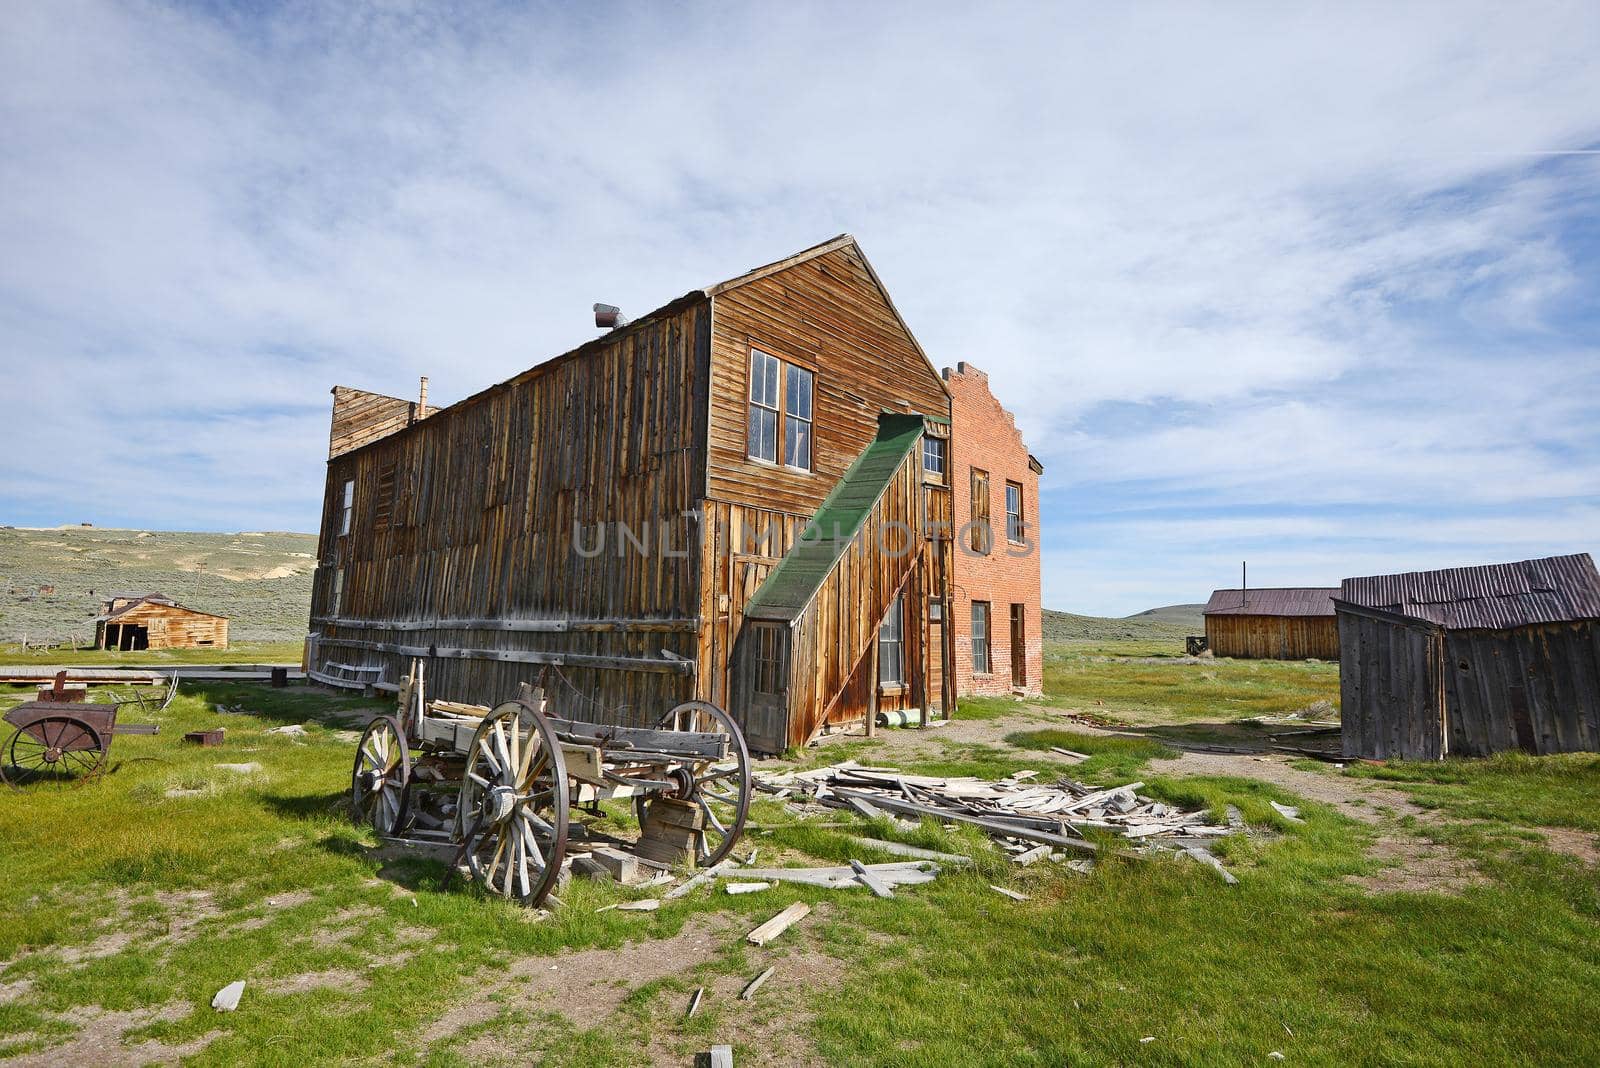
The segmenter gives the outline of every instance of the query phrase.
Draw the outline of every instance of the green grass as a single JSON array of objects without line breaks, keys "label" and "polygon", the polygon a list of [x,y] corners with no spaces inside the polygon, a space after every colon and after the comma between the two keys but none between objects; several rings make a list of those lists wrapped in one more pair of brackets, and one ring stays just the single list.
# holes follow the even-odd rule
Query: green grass
[{"label": "green grass", "polygon": [[1400,784],[1420,806],[1441,810],[1458,819],[1489,820],[1529,827],[1562,826],[1600,833],[1600,807],[1594,803],[1600,796],[1600,754],[1574,753],[1540,758],[1521,753],[1505,753],[1482,759],[1454,759],[1438,762],[1395,762],[1379,765],[1355,764],[1347,766],[1342,774]]},{"label": "green grass", "polygon": [[1169,662],[1141,662],[1120,657],[1148,658],[1149,646],[1143,643],[1101,644],[1090,646],[1047,646],[1044,668],[1045,703],[1132,724],[1226,724],[1253,717],[1285,715],[1324,701],[1337,709],[1339,689],[1338,664],[1255,660],[1174,659]]},{"label": "green grass", "polygon": [[24,649],[16,643],[0,643],[0,663],[19,666],[40,665],[123,667],[130,668],[233,663],[301,663],[304,639],[281,641],[255,641],[233,642],[226,648],[155,650],[121,652],[93,649]]},{"label": "green grass", "polygon": [[[162,716],[160,736],[117,738],[113,772],[87,788],[0,791],[0,990],[21,991],[0,999],[0,1055],[48,1050],[76,1029],[67,1008],[185,1009],[130,1036],[178,1043],[218,1035],[188,1059],[198,1064],[364,1063],[610,1065],[684,1063],[715,1042],[731,1042],[742,1061],[775,1049],[846,1065],[1259,1064],[1277,1049],[1293,1064],[1595,1063],[1600,1056],[1592,993],[1600,987],[1600,882],[1590,870],[1492,822],[1419,827],[1475,861],[1487,880],[1458,894],[1370,894],[1344,879],[1376,870],[1365,854],[1375,831],[1271,785],[1238,778],[1169,778],[1146,764],[1169,753],[1155,740],[1025,728],[986,744],[938,738],[931,759],[901,765],[920,773],[1002,775],[1028,768],[1102,782],[1147,779],[1146,794],[1193,809],[1238,808],[1258,834],[1215,847],[1241,885],[1230,887],[1195,862],[1113,855],[1086,877],[1045,861],[1022,869],[975,831],[827,814],[841,829],[800,822],[765,795],[751,809],[762,864],[893,859],[848,841],[862,832],[974,857],[974,866],[898,892],[894,900],[788,885],[737,898],[702,891],[647,915],[593,909],[640,892],[580,881],[563,891],[564,906],[543,921],[451,879],[439,862],[387,852],[343,814],[352,748],[346,732],[369,704],[316,691],[235,685],[188,688]],[[1355,769],[1427,795],[1445,815],[1586,828],[1600,807],[1599,758],[1523,758]],[[670,937],[720,912],[694,959],[629,993],[609,1018],[581,1028],[556,1015],[579,988],[538,1000],[506,977],[518,961]],[[695,986],[731,988],[772,962],[783,976],[803,949],[834,957],[803,986],[743,1003],[723,994],[686,1022],[682,1008]],[[795,899],[811,902],[814,914],[766,950],[745,946],[741,934]],[[448,1007],[484,1002],[484,1019],[459,1035],[427,1043],[422,1031]],[[357,978],[297,993],[271,991],[272,981],[335,969]],[[797,755],[829,763],[849,755],[870,763],[882,739],[831,745]],[[215,990],[241,976],[250,982],[238,1013],[216,1015],[207,1005]],[[221,750],[180,746],[184,730],[227,726]],[[1272,800],[1300,805],[1305,824],[1290,824],[1269,807]],[[1047,752],[1052,744],[1092,754],[1070,767]],[[301,744],[265,729],[308,722]],[[1319,685],[1312,665],[1293,665],[1305,677],[1286,692]],[[1022,904],[993,893],[991,882],[1030,894]],[[254,761],[262,770],[242,776],[215,765]],[[1142,673],[1148,665],[1106,663],[1096,671]],[[791,1028],[778,1039],[751,1033],[755,1026]],[[469,1042],[495,1042],[499,1061]],[[203,911],[182,903],[204,893]]]}]

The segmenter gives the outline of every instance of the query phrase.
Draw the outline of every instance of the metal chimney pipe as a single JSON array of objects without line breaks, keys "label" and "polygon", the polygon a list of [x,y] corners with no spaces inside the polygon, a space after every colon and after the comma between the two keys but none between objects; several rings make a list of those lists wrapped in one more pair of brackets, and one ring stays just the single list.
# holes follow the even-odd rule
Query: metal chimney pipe
[{"label": "metal chimney pipe", "polygon": [[1241,608],[1247,608],[1247,592],[1248,588],[1247,575],[1247,561],[1241,561],[1242,574],[1241,583]]},{"label": "metal chimney pipe", "polygon": [[425,376],[421,376],[420,381],[419,401],[418,410],[419,418],[427,415],[429,377]]}]

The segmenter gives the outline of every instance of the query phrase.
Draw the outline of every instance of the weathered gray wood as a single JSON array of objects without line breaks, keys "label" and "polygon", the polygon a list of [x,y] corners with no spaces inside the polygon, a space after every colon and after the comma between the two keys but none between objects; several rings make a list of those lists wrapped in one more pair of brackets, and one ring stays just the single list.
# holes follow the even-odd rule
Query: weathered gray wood
[{"label": "weathered gray wood", "polygon": [[857,878],[861,882],[876,896],[880,898],[894,898],[893,890],[875,874],[859,861],[852,859],[849,863]]},{"label": "weathered gray wood", "polygon": [[692,1018],[697,1012],[701,1004],[704,993],[704,986],[696,988],[691,998],[685,1013],[685,1018]]},{"label": "weathered gray wood", "polygon": [[733,1057],[730,1045],[715,1045],[708,1051],[704,1051],[696,1054],[696,1068],[733,1068]]},{"label": "weathered gray wood", "polygon": [[732,861],[724,861],[697,874],[684,883],[663,895],[664,900],[674,900],[685,896],[697,888],[715,880],[727,871],[735,867]]},{"label": "weathered gray wood", "polygon": [[810,906],[803,902],[795,902],[747,934],[746,939],[751,945],[762,946],[778,937],[792,925],[807,916],[811,910]]},{"label": "weathered gray wood", "polygon": [[1025,902],[1031,900],[1029,895],[991,884],[990,889],[1006,897],[1019,902]]},{"label": "weathered gray wood", "polygon": [[855,836],[845,836],[853,843],[895,855],[956,865],[970,865],[973,859],[964,855],[941,852],[891,841]]},{"label": "weathered gray wood", "polygon": [[[1094,843],[1037,829],[1010,821],[976,816],[880,795],[866,795],[880,807],[916,816],[927,816],[945,821],[970,824],[1000,835],[1091,852],[1098,851]],[[842,797],[852,792],[846,789],[838,789]]]},{"label": "weathered gray wood", "polygon": [[775,972],[775,966],[769,966],[749,982],[741,992],[739,996],[741,1000],[751,1001],[755,993]]},{"label": "weathered gray wood", "polygon": [[1192,858],[1215,869],[1227,884],[1234,885],[1238,883],[1238,879],[1227,870],[1219,859],[1208,850],[1200,847],[1188,847],[1185,852]]}]

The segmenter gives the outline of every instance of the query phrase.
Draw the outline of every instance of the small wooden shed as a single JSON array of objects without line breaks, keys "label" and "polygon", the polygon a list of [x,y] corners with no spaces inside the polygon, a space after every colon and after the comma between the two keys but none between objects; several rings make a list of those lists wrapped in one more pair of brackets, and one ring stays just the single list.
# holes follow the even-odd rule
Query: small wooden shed
[{"label": "small wooden shed", "polygon": [[1448,755],[1481,756],[1514,748],[1537,754],[1600,750],[1600,575],[1588,553],[1502,564],[1344,580],[1336,606],[1342,643],[1341,692],[1344,754],[1364,758],[1440,759]]},{"label": "small wooden shed", "polygon": [[1333,601],[1337,588],[1263,588],[1259,589],[1220,589],[1213,592],[1204,610],[1207,647],[1218,657],[1277,659],[1337,659],[1340,654],[1339,635]]},{"label": "small wooden shed", "polygon": [[228,644],[228,618],[188,608],[159,592],[115,594],[102,601],[102,612],[96,619],[96,647],[124,651],[184,648],[226,648]]}]

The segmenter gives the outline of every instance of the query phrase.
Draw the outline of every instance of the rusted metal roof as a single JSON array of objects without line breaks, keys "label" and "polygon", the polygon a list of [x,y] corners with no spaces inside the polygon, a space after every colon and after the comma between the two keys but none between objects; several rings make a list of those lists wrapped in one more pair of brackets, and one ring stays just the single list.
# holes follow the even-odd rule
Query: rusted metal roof
[{"label": "rusted metal roof", "polygon": [[1509,563],[1346,579],[1342,583],[1339,598],[1355,605],[1387,611],[1440,625],[1448,629],[1506,629],[1537,624],[1600,619],[1600,575],[1589,553]]},{"label": "rusted metal roof", "polygon": [[1333,598],[1341,592],[1336,588],[1261,588],[1257,589],[1220,589],[1213,592],[1204,610],[1204,615],[1253,615],[1299,617],[1333,617],[1335,613]]}]

